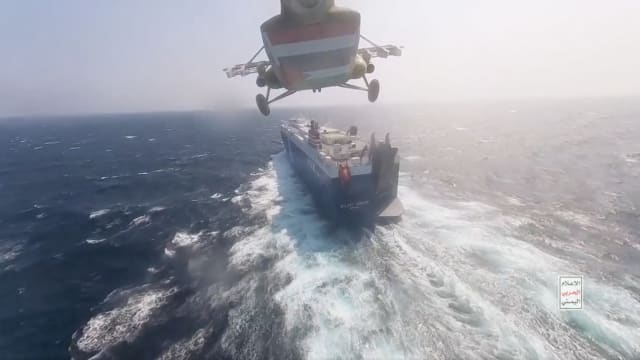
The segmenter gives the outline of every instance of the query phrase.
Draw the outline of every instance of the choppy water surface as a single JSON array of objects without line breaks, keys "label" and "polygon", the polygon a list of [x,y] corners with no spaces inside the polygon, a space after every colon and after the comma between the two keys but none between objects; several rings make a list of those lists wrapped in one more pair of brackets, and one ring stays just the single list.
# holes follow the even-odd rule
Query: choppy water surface
[{"label": "choppy water surface", "polygon": [[[3,156],[0,161],[0,266],[0,358],[193,359],[197,358],[234,359],[640,359],[640,181],[640,110],[632,101],[598,102],[438,105],[409,108],[377,108],[364,113],[341,109],[302,112],[335,126],[358,125],[363,133],[389,131],[402,156],[400,195],[407,211],[401,223],[366,229],[336,229],[317,216],[311,199],[282,154],[276,117],[292,115],[286,111],[267,121],[250,113],[240,115],[162,114],[74,119],[7,120],[0,123]],[[584,275],[584,310],[567,312],[558,310],[558,275]]]}]

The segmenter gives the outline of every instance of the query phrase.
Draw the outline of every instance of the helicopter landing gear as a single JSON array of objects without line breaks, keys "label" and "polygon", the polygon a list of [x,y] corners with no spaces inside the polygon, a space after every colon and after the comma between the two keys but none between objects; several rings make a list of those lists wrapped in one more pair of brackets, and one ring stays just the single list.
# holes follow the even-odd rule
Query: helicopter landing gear
[{"label": "helicopter landing gear", "polygon": [[270,104],[285,98],[297,92],[296,90],[288,90],[285,92],[270,100],[269,98],[270,96],[271,88],[267,88],[267,92],[266,96],[262,94],[258,94],[256,97],[256,103],[259,110],[264,116],[270,115]]},{"label": "helicopter landing gear", "polygon": [[268,116],[270,113],[270,109],[268,101],[266,97],[262,94],[257,94],[256,99],[257,106],[259,110],[264,116]]},{"label": "helicopter landing gear", "polygon": [[[368,96],[368,100],[373,103],[377,100],[380,92],[380,84],[378,80],[374,79],[369,83],[367,84],[368,90],[367,89]],[[366,79],[365,77],[365,81],[366,83]]]},{"label": "helicopter landing gear", "polygon": [[379,81],[375,79],[370,82],[367,80],[366,76],[362,76],[365,83],[366,87],[363,87],[346,83],[343,83],[337,86],[344,88],[363,91],[367,92],[368,96],[368,100],[373,103],[377,100],[380,92],[380,85]]}]

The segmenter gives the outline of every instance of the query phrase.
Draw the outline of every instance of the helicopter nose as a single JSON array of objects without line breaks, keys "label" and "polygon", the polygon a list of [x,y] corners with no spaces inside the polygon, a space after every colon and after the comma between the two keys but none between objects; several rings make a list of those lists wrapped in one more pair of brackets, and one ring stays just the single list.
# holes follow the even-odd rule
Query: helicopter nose
[{"label": "helicopter nose", "polygon": [[334,6],[335,0],[281,0],[283,14],[291,16],[295,22],[310,23],[319,22],[328,12],[330,8]]}]

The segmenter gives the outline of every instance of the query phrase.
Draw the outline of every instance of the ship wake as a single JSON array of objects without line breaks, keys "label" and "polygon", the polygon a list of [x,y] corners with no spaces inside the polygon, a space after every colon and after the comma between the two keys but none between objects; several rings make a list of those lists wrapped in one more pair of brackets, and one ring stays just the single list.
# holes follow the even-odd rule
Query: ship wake
[{"label": "ship wake", "polygon": [[[534,220],[506,215],[498,209],[481,203],[445,200],[432,190],[418,188],[408,176],[401,177],[399,195],[407,209],[401,223],[376,227],[373,231],[335,228],[317,215],[311,197],[290,167],[285,152],[274,156],[270,166],[239,190],[233,200],[253,222],[227,230],[219,237],[231,243],[223,275],[208,276],[219,279],[197,289],[195,295],[178,311],[207,321],[196,322],[185,331],[190,332],[163,350],[159,357],[169,359],[215,356],[240,359],[275,358],[335,359],[340,358],[407,359],[430,358],[501,359],[577,359],[632,358],[640,356],[640,335],[635,331],[640,325],[640,300],[624,287],[609,285],[586,275],[585,311],[564,313],[557,310],[556,277],[561,274],[583,274],[587,270],[566,258],[533,246],[523,231]],[[154,305],[148,314],[164,307],[164,293],[145,293],[106,313],[99,314],[86,325],[84,339],[78,345],[98,349],[100,340],[115,343],[113,339],[99,340],[100,324],[118,324],[121,317],[136,307]],[[640,288],[636,280],[629,278],[628,287]],[[142,320],[129,337],[141,332]]]},{"label": "ship wake", "polygon": [[264,263],[264,257],[271,259],[269,274],[280,281],[272,297],[284,316],[283,336],[297,341],[301,354],[310,359],[338,358],[348,353],[357,358],[451,358],[574,358],[631,357],[639,354],[640,337],[632,330],[640,324],[639,300],[625,289],[590,279],[585,312],[562,313],[557,309],[557,275],[571,273],[582,274],[586,270],[562,257],[540,250],[529,242],[522,230],[531,219],[506,216],[498,209],[481,203],[439,200],[435,195],[417,192],[408,179],[401,180],[400,195],[407,208],[407,214],[400,224],[377,227],[373,232],[336,230],[316,216],[311,199],[291,171],[284,155],[280,154],[273,159],[272,167],[246,191],[255,211],[265,211],[269,217],[268,224],[236,244],[232,251],[231,264],[240,268]]}]

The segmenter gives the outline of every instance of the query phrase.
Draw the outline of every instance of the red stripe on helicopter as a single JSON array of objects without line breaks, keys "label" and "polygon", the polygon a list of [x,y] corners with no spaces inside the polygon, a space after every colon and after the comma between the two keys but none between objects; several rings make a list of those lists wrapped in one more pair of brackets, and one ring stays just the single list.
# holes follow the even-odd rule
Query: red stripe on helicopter
[{"label": "red stripe on helicopter", "polygon": [[359,23],[319,23],[270,32],[268,35],[272,46],[277,45],[300,42],[309,41],[354,34],[359,34]]}]

